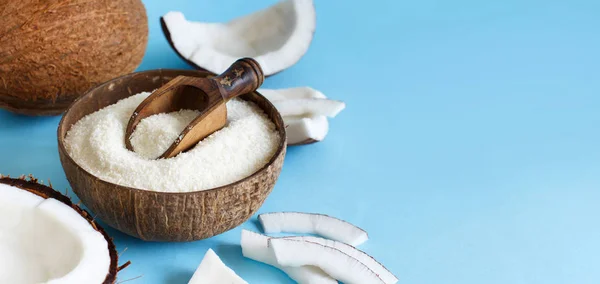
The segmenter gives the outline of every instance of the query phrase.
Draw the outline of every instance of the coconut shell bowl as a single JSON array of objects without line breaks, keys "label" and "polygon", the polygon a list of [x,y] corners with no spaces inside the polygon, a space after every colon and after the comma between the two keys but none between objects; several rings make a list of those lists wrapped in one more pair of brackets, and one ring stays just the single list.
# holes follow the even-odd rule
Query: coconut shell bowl
[{"label": "coconut shell bowl", "polygon": [[165,70],[159,69],[129,74],[109,81],[90,90],[71,105],[64,115],[58,127],[58,144],[60,159],[67,178],[73,190],[84,204],[105,223],[129,235],[148,241],[192,241],[208,238],[232,229],[249,219],[258,209],[272,190],[281,171],[286,151],[285,127],[279,112],[266,98],[256,92],[244,94],[239,98],[256,103],[274,123],[281,139],[275,154],[263,168],[251,175],[237,182],[216,188],[201,191],[180,193],[150,191],[123,186],[102,180],[83,169],[68,154],[65,147],[64,139],[71,126],[85,116],[130,96],[145,91],[149,92],[157,89],[179,75],[199,77],[213,76],[209,72],[186,70]]}]

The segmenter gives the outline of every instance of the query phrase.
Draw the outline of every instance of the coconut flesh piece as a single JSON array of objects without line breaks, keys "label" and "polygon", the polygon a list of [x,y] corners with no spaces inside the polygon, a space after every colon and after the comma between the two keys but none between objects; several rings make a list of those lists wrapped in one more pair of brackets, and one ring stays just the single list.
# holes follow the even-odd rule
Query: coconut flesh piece
[{"label": "coconut flesh piece", "polygon": [[276,89],[271,89],[259,88],[257,91],[269,100],[273,102],[278,101],[293,99],[326,99],[327,97],[321,92],[312,88],[308,87],[296,87],[292,88]]},{"label": "coconut flesh piece", "polygon": [[352,246],[345,243],[327,239],[309,236],[294,236],[292,237],[283,237],[286,239],[316,243],[320,244],[324,246],[333,248],[337,249],[351,257],[354,258],[363,264],[379,276],[382,281],[387,284],[393,284],[398,282],[398,278],[394,275],[386,268],[382,264],[378,262],[372,257],[366,253]]},{"label": "coconut flesh piece", "polygon": [[275,256],[277,261],[280,265],[296,267],[308,265],[316,266],[320,268],[332,277],[348,284],[356,283],[363,284],[373,283],[384,284],[385,282],[373,271],[356,259],[344,253],[338,249],[313,242],[296,240],[283,238],[272,238],[267,241]]},{"label": "coconut flesh piece", "polygon": [[294,99],[275,101],[273,103],[282,116],[302,116],[311,115],[309,116],[321,115],[330,117],[334,117],[345,108],[345,102],[326,99],[318,99],[310,98],[308,99]]},{"label": "coconut flesh piece", "polygon": [[312,40],[316,24],[316,15],[312,0],[286,0],[267,8],[225,23],[216,23],[194,22],[188,21],[181,12],[170,12],[163,16],[163,20],[166,36],[178,54],[192,64],[217,74],[224,72],[233,62],[242,57],[252,57],[259,63],[266,76],[279,72],[293,65],[306,53]]},{"label": "coconut flesh piece", "polygon": [[275,212],[260,214],[258,217],[265,233],[295,233],[316,234],[324,237],[330,239],[346,243],[356,247],[368,240],[368,236],[367,232],[352,224],[334,217],[322,214],[293,212]]},{"label": "coconut flesh piece", "polygon": [[[321,92],[309,87],[294,87],[296,88],[274,89],[258,89],[258,92],[274,103],[282,115],[285,123],[288,145],[302,145],[322,141],[329,131],[329,124],[326,115],[313,115],[320,109],[325,109],[327,113],[337,115],[346,105],[337,101],[320,101],[328,98]],[[295,113],[301,115],[290,115],[290,113]],[[305,103],[308,99],[309,103]],[[310,109],[312,107],[317,109]]]},{"label": "coconut flesh piece", "polygon": [[104,283],[109,273],[111,264],[109,245],[103,234],[96,230],[90,223],[71,207],[53,198],[44,198],[23,189],[0,182],[0,283],[20,284],[39,283],[57,284]]},{"label": "coconut flesh piece", "polygon": [[286,134],[288,141],[288,145],[299,145],[322,141],[327,135],[329,128],[329,124],[327,118],[324,116],[318,116],[314,117],[282,117],[286,128]]},{"label": "coconut flesh piece", "polygon": [[314,266],[310,266],[288,267],[279,265],[272,250],[268,246],[269,237],[267,236],[246,230],[242,230],[241,237],[241,246],[243,255],[248,258],[273,266],[283,271],[292,279],[301,284],[337,284],[338,282],[319,268]]},{"label": "coconut flesh piece", "polygon": [[218,283],[237,284],[249,284],[240,277],[230,268],[224,264],[216,253],[210,248],[206,253],[203,259],[197,269],[188,283],[189,284],[214,284]]}]

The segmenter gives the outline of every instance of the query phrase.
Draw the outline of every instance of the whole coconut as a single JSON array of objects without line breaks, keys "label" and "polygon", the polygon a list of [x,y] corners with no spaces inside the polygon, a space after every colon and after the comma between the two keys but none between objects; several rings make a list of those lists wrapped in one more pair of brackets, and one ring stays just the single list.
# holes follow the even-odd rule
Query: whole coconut
[{"label": "whole coconut", "polygon": [[93,86],[113,78],[133,71],[140,64],[147,44],[148,28],[146,12],[140,0],[5,0],[0,2],[0,11],[3,23],[0,27],[0,107],[19,113],[33,115],[56,115],[61,113],[82,93]]}]

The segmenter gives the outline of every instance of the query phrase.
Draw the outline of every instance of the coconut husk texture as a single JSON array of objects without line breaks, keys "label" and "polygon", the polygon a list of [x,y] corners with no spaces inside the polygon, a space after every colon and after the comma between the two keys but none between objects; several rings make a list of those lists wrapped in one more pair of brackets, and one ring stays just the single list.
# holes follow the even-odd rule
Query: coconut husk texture
[{"label": "coconut husk texture", "polygon": [[279,112],[266,98],[255,92],[243,95],[239,98],[256,103],[274,123],[281,138],[278,148],[268,163],[256,173],[237,182],[217,188],[197,192],[175,193],[158,192],[138,189],[111,183],[100,179],[80,167],[69,155],[65,147],[64,138],[72,125],[85,116],[125,98],[138,93],[157,89],[179,75],[202,77],[212,76],[212,73],[189,70],[170,70],[158,69],[125,75],[100,85],[78,99],[67,111],[60,122],[58,130],[58,143],[60,159],[67,178],[74,191],[86,206],[107,224],[127,234],[147,241],[192,241],[208,238],[229,230],[245,222],[258,210],[272,190],[281,171],[286,151],[285,127]]},{"label": "coconut husk texture", "polygon": [[94,229],[102,234],[108,243],[108,249],[110,254],[111,262],[110,266],[103,284],[113,284],[116,280],[118,271],[122,270],[130,264],[130,261],[120,267],[118,267],[118,255],[114,244],[112,240],[105,231],[94,219],[88,212],[72,202],[69,197],[53,189],[50,183],[49,187],[38,182],[38,180],[31,175],[27,176],[22,176],[18,178],[13,178],[0,174],[0,183],[19,188],[44,198],[52,198],[57,200],[72,208],[86,220],[87,220]]},{"label": "coconut husk texture", "polygon": [[0,107],[18,113],[30,115],[57,115],[62,113],[76,98],[95,85],[135,70],[142,60],[147,44],[148,26],[145,8],[140,0],[27,0],[9,1],[0,1],[0,13],[3,23],[0,27]]}]

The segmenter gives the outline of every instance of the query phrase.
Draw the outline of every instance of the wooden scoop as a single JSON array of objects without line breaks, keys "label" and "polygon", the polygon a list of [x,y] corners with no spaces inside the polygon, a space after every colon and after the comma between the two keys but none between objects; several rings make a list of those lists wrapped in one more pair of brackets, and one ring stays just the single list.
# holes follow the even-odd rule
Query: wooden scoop
[{"label": "wooden scoop", "polygon": [[243,58],[235,62],[221,75],[211,78],[203,78],[178,76],[154,92],[139,105],[132,115],[126,128],[125,143],[128,150],[133,151],[130,138],[138,123],[143,119],[155,114],[177,111],[183,109],[189,109],[201,111],[200,115],[189,124],[172,144],[159,158],[171,158],[183,151],[187,150],[206,137],[225,126],[227,119],[226,101],[243,94],[255,91],[264,82],[264,76],[260,65],[254,60],[250,58]]}]

